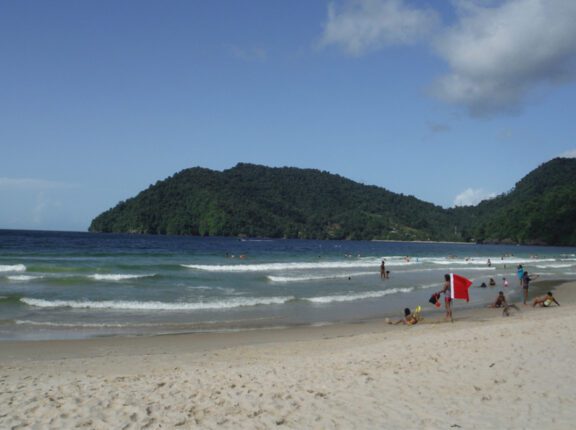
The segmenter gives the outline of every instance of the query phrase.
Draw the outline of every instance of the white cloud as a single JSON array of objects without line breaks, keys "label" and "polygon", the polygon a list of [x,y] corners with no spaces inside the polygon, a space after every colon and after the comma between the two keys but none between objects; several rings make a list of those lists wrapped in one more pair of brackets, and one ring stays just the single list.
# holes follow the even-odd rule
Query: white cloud
[{"label": "white cloud", "polygon": [[0,177],[0,189],[9,190],[37,190],[58,189],[75,188],[77,185],[61,182],[40,179],[26,178],[14,178]]},{"label": "white cloud", "polygon": [[576,149],[568,151],[567,151],[559,156],[561,158],[576,158]]},{"label": "white cloud", "polygon": [[434,94],[448,102],[464,106],[474,115],[483,115],[503,111],[517,110],[530,92],[544,84],[559,84],[575,78],[576,72],[576,0],[505,0],[491,7],[484,2],[459,2],[460,17],[455,25],[447,29],[436,41],[435,45],[439,54],[450,66],[450,73],[440,78],[433,88]]},{"label": "white cloud", "polygon": [[347,0],[340,8],[331,2],[328,11],[328,18],[321,41],[319,46],[338,45],[347,53],[355,56],[390,45],[414,43],[434,29],[439,17],[435,11],[427,9],[420,9],[408,6],[404,0]]},{"label": "white cloud", "polygon": [[576,0],[451,0],[456,13],[454,24],[441,26],[438,12],[434,10],[410,5],[408,0],[342,0],[342,2],[330,4],[320,46],[338,46],[350,55],[358,56],[393,45],[405,45],[425,40],[449,67],[449,71],[431,85],[431,94],[448,103],[464,107],[474,116],[519,111],[528,98],[539,90],[573,81],[576,77]]},{"label": "white cloud", "polygon": [[496,197],[496,194],[488,192],[482,189],[477,189],[469,188],[464,191],[456,196],[454,200],[454,206],[473,206],[479,203],[484,200]]}]

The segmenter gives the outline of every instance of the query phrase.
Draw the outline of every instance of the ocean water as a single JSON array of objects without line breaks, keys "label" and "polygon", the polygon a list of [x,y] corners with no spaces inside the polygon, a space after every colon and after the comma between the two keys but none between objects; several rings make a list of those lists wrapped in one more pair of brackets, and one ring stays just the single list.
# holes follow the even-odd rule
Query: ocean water
[{"label": "ocean water", "polygon": [[[327,324],[400,316],[404,307],[423,306],[426,312],[435,310],[428,302],[429,295],[441,288],[444,273],[454,272],[473,280],[470,304],[459,300],[454,307],[481,306],[494,300],[498,290],[503,290],[510,300],[518,300],[520,291],[515,273],[518,263],[545,280],[572,279],[576,277],[576,248],[536,247],[433,243],[402,243],[359,241],[326,241],[180,237],[0,230],[0,339],[54,339],[117,335],[144,335],[165,333],[226,331]],[[379,266],[383,258],[390,273],[390,279],[380,279]],[[497,287],[479,288],[482,282],[487,283],[493,277]],[[509,288],[503,288],[503,277],[509,280]]]}]

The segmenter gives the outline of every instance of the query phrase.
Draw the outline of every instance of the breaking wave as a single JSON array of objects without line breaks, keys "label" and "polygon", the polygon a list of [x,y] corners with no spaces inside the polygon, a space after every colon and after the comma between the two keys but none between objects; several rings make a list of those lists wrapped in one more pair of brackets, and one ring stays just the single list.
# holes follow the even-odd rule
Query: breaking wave
[{"label": "breaking wave", "polygon": [[415,288],[409,287],[407,288],[395,288],[387,290],[379,291],[375,291],[355,294],[345,295],[341,295],[325,296],[309,298],[303,299],[313,303],[323,303],[344,302],[383,297],[388,295],[400,293],[407,293],[412,292]]},{"label": "breaking wave", "polygon": [[157,276],[154,274],[146,274],[142,275],[136,274],[95,274],[88,277],[98,281],[121,281],[126,280],[144,278]]},{"label": "breaking wave", "polygon": [[210,310],[227,309],[241,307],[263,305],[283,304],[294,299],[294,297],[238,298],[209,302],[204,302],[188,303],[184,302],[134,301],[99,301],[53,300],[37,299],[22,297],[20,301],[31,306],[46,308],[65,307],[81,309],[107,309],[130,310],[158,310],[175,311],[198,310]]},{"label": "breaking wave", "polygon": [[26,266],[22,264],[17,264],[15,265],[0,265],[0,272],[23,272],[27,270]]}]

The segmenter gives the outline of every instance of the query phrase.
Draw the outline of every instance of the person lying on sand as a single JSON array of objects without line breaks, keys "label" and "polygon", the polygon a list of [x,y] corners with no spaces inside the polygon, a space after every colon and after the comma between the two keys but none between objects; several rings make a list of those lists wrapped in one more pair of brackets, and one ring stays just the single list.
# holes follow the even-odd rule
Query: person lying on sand
[{"label": "person lying on sand", "polygon": [[398,325],[397,324],[413,325],[419,322],[420,318],[420,306],[418,306],[413,314],[409,308],[405,308],[404,311],[404,317],[396,322],[386,321],[390,324]]},{"label": "person lying on sand", "polygon": [[555,303],[556,305],[560,306],[559,302],[554,298],[552,292],[548,292],[545,296],[542,296],[534,299],[533,303],[533,307],[539,306],[544,307],[548,307]]}]

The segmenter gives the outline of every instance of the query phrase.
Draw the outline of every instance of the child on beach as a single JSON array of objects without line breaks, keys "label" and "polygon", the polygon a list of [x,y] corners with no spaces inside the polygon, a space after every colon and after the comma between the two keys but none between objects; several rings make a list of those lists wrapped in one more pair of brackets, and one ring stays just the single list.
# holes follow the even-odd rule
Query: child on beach
[{"label": "child on beach", "polygon": [[410,309],[405,307],[404,312],[404,316],[402,319],[395,322],[387,321],[390,324],[398,325],[399,324],[412,325],[417,324],[420,318],[418,308],[416,312],[412,313]]}]

